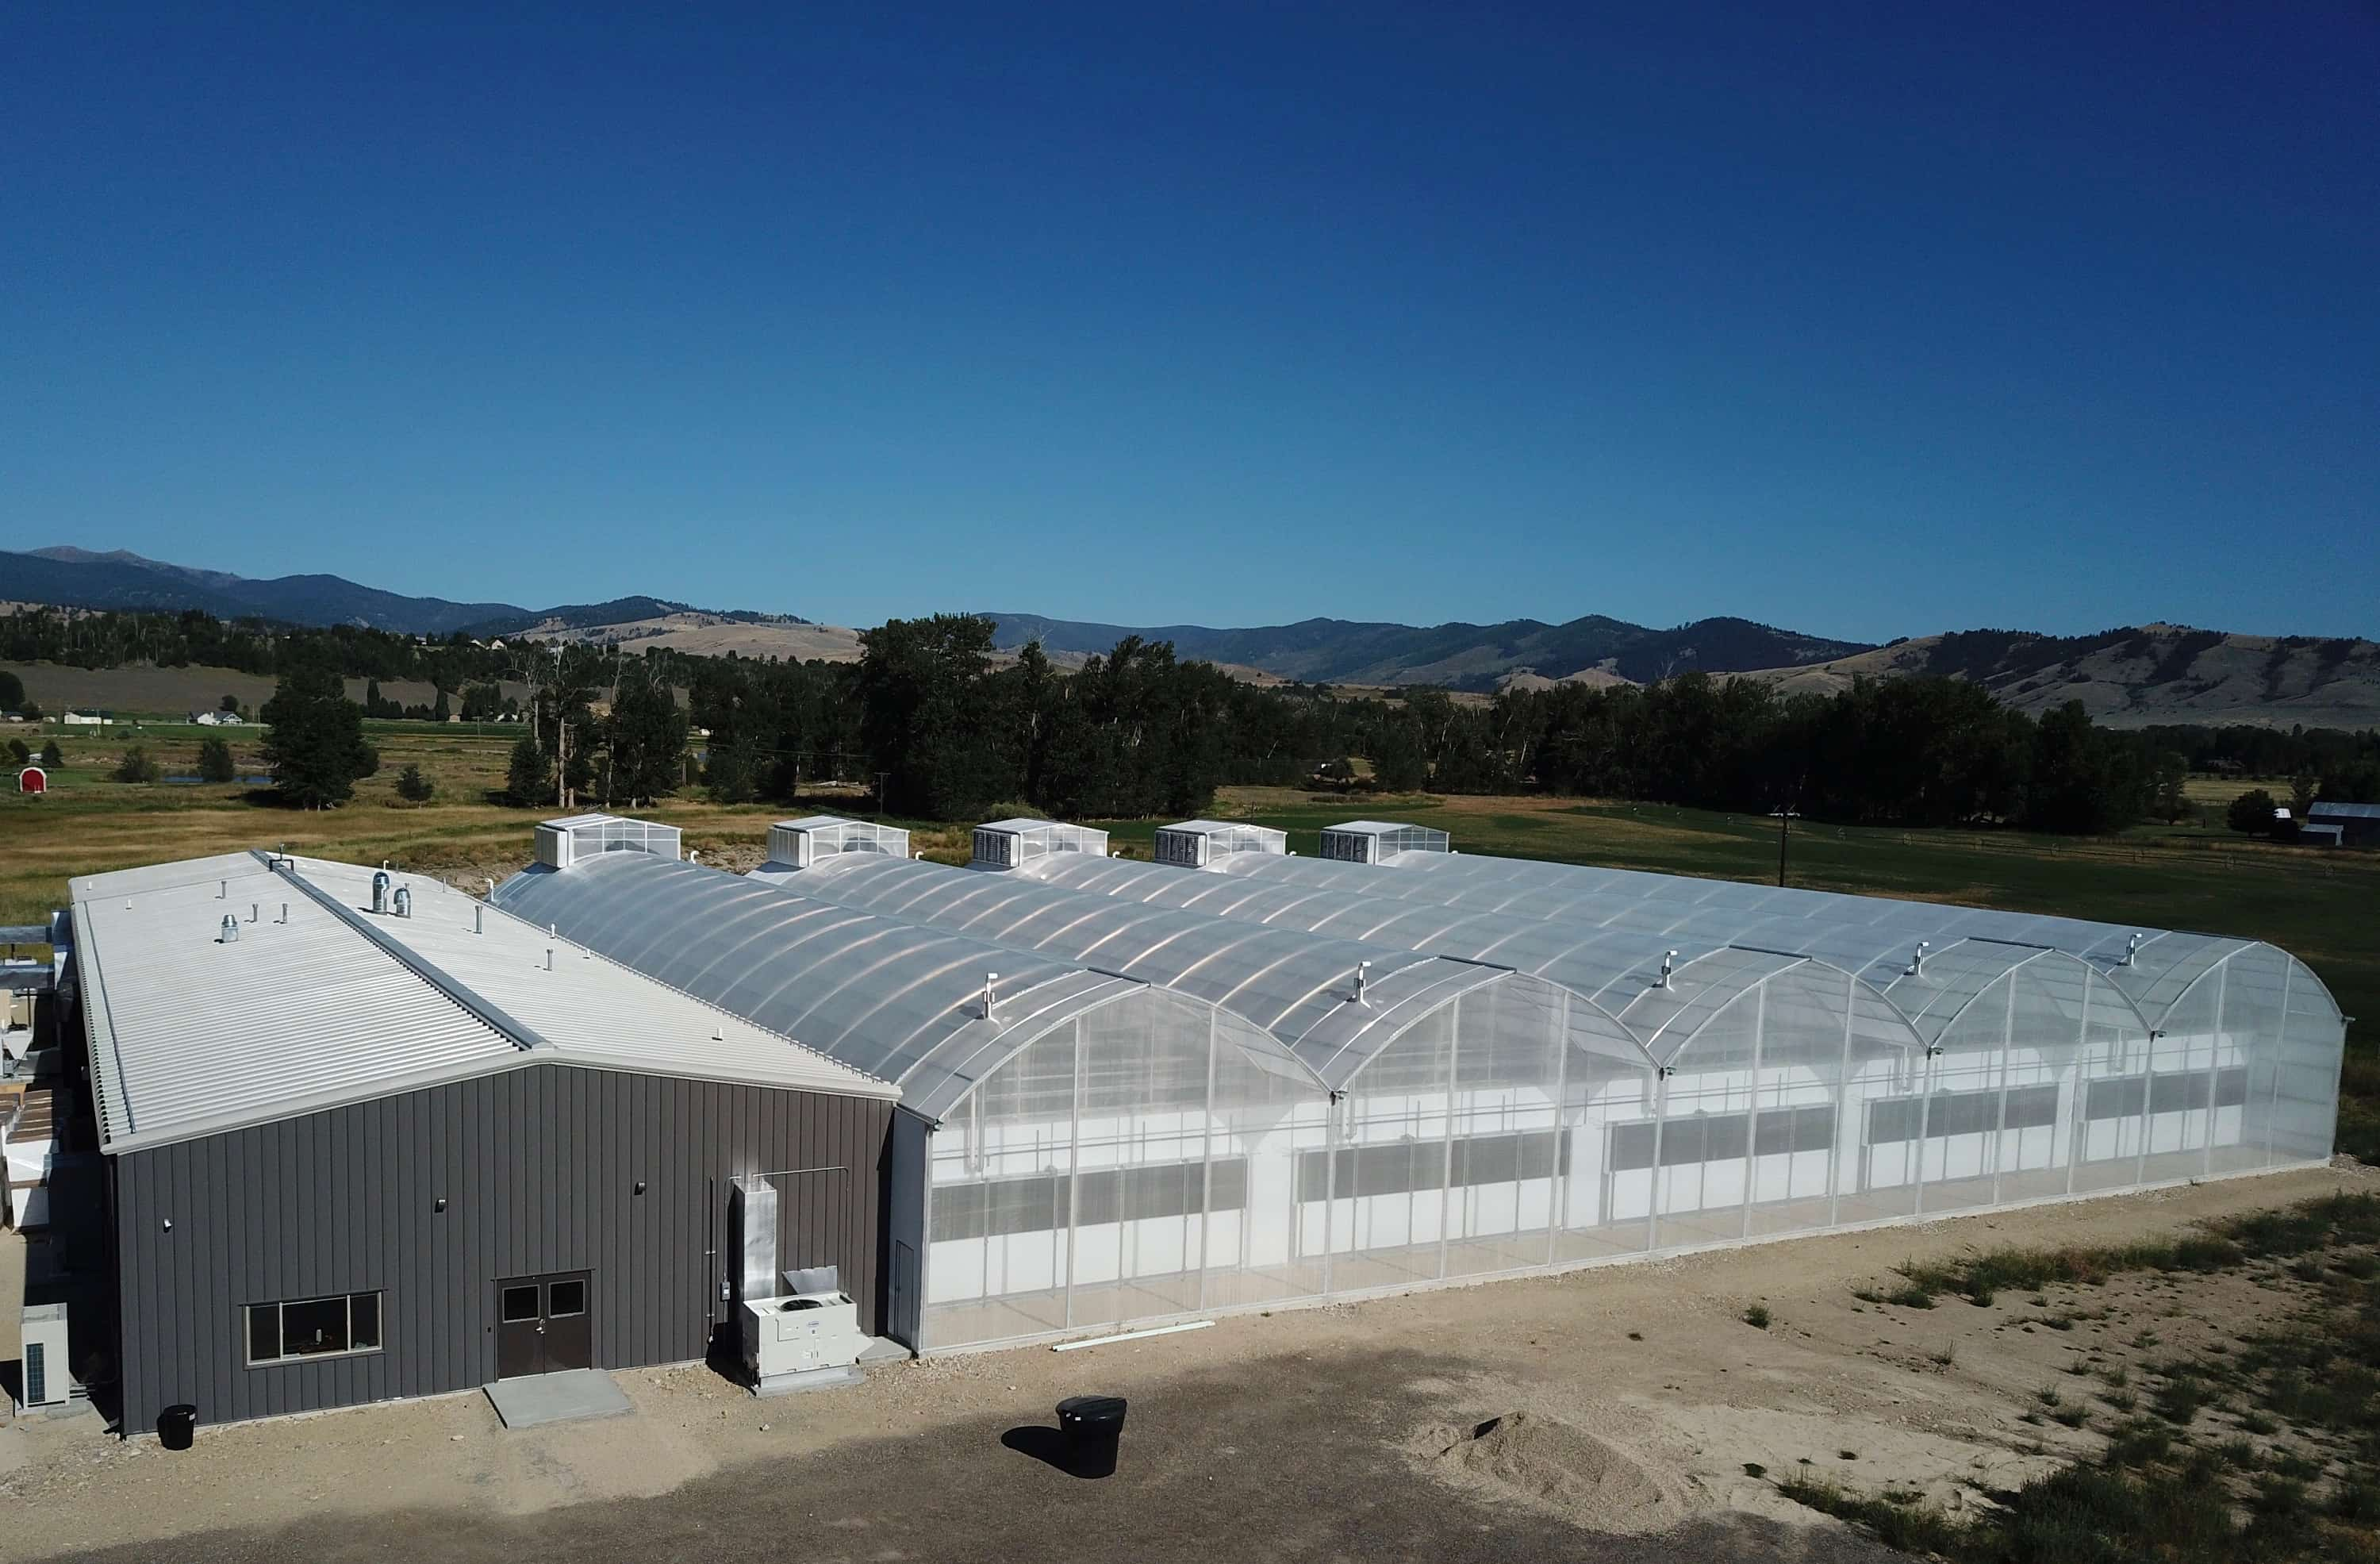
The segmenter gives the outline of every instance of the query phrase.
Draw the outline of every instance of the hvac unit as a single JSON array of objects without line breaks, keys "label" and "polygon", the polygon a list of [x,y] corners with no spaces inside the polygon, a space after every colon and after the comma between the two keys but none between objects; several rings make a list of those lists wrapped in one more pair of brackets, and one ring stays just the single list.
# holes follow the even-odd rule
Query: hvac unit
[{"label": "hvac unit", "polygon": [[69,1369],[67,1306],[63,1303],[23,1306],[21,1317],[21,1361],[24,1407],[29,1410],[61,1407],[74,1400],[88,1399],[88,1391],[72,1378]]},{"label": "hvac unit", "polygon": [[856,1377],[854,1367],[870,1340],[859,1325],[856,1303],[840,1289],[835,1267],[783,1272],[783,1294],[744,1301],[743,1334],[746,1362],[753,1376],[756,1394],[765,1396],[818,1385],[845,1383]]}]

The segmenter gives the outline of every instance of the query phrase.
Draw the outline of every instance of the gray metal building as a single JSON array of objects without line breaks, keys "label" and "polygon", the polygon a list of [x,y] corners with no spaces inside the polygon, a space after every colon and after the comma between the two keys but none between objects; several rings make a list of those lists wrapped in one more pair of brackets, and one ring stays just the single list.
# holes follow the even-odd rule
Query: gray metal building
[{"label": "gray metal building", "polygon": [[894,1087],[431,881],[310,860],[241,853],[74,880],[71,964],[108,1179],[123,1427],[139,1432],[180,1401],[212,1423],[466,1388],[513,1375],[583,1366],[619,1368],[700,1359],[735,1308],[729,1179],[767,1175],[780,1191],[778,1248],[786,1266],[836,1265],[870,1332],[886,1319],[879,1264],[894,1137]]}]

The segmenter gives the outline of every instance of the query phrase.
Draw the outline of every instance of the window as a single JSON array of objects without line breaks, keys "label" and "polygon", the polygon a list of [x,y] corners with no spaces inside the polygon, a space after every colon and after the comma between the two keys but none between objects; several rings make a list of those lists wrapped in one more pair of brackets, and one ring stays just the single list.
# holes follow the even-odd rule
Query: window
[{"label": "window", "polygon": [[381,1350],[381,1293],[368,1292],[247,1306],[248,1361],[250,1366]]},{"label": "window", "polygon": [[1937,1092],[1929,1098],[1919,1095],[1880,1099],[1869,1106],[1867,1143],[1876,1145],[1917,1140],[1922,1122],[1925,1139],[1991,1132],[1996,1118],[2002,1129],[2020,1130],[2055,1125],[2058,1118],[2058,1088],[2054,1084],[2009,1088],[2004,1094],[1995,1087],[1963,1092]]},{"label": "window", "polygon": [[972,1183],[938,1185],[931,1191],[931,1237],[935,1242],[1066,1228],[1071,1217],[1079,1226],[1113,1224],[1119,1221],[1199,1215],[1203,1204],[1218,1213],[1245,1206],[1248,1166],[1245,1158],[1218,1159],[1208,1165],[1196,1162],[1153,1165]]},{"label": "window", "polygon": [[[1828,1150],[1834,1138],[1834,1111],[1828,1105],[1765,1108],[1753,1115],[1681,1115],[1659,1124],[1659,1166],[1666,1167],[1743,1158],[1748,1133],[1756,1137],[1756,1154],[1763,1156]],[[1616,1173],[1653,1168],[1657,1125],[1646,1120],[1615,1125],[1609,1130],[1609,1169]]]},{"label": "window", "polygon": [[540,1316],[538,1285],[532,1283],[504,1288],[501,1297],[501,1320],[505,1323],[521,1323],[538,1320]]},{"label": "window", "polygon": [[1550,1178],[1568,1171],[1568,1140],[1550,1130],[1461,1138],[1451,1142],[1436,1140],[1371,1143],[1337,1149],[1335,1171],[1330,1163],[1331,1153],[1317,1150],[1300,1153],[1298,1194],[1301,1201],[1386,1195],[1435,1191],[1450,1185],[1457,1189]]},{"label": "window", "polygon": [[586,1281],[581,1278],[553,1281],[548,1285],[548,1298],[547,1314],[550,1318],[568,1317],[582,1314],[586,1312]]}]

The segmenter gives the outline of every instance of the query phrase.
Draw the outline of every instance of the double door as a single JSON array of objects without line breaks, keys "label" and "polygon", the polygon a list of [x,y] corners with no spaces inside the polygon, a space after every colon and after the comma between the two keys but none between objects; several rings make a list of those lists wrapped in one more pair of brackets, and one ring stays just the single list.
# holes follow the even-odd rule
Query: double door
[{"label": "double door", "polygon": [[592,1367],[591,1296],[587,1271],[506,1279],[498,1284],[497,1376],[508,1378]]}]

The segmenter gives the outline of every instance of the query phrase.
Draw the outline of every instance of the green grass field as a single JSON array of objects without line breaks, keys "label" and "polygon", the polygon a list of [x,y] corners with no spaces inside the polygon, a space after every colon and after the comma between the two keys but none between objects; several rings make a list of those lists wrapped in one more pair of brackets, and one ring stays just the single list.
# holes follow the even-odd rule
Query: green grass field
[{"label": "green grass field", "polygon": [[[2380,1161],[2380,1068],[2371,1041],[2380,1016],[2380,854],[2289,848],[2236,837],[2217,825],[2146,826],[2120,837],[2083,840],[1971,831],[1909,831],[1796,823],[1789,862],[1793,886],[1876,893],[2269,940],[2305,959],[2353,1017],[2340,1145]],[[262,730],[152,724],[131,730],[10,726],[33,749],[55,736],[67,753],[46,799],[0,798],[0,923],[31,922],[64,903],[69,875],[283,843],[294,850],[365,862],[384,861],[466,884],[507,874],[528,861],[530,825],[552,809],[516,810],[493,800],[517,727],[370,723],[383,764],[346,808],[327,812],[285,811],[249,786],[122,785],[106,779],[125,746],[140,742],[172,774],[192,770],[200,737],[227,736],[242,774],[264,770],[255,752]],[[1777,875],[1777,824],[1766,818],[1653,806],[1549,799],[1315,794],[1296,789],[1226,788],[1212,812],[1287,829],[1293,851],[1317,852],[1321,827],[1354,816],[1404,819],[1450,830],[1459,849],[1768,883]],[[865,809],[865,799],[822,796],[799,805],[723,806],[672,800],[638,812],[681,826],[692,849],[756,849],[772,820],[809,810]],[[965,827],[908,822],[928,856],[960,862],[967,850]],[[405,805],[394,794],[397,772],[416,764],[439,785],[429,804]],[[1101,822],[1123,850],[1146,856],[1157,822]]]}]

